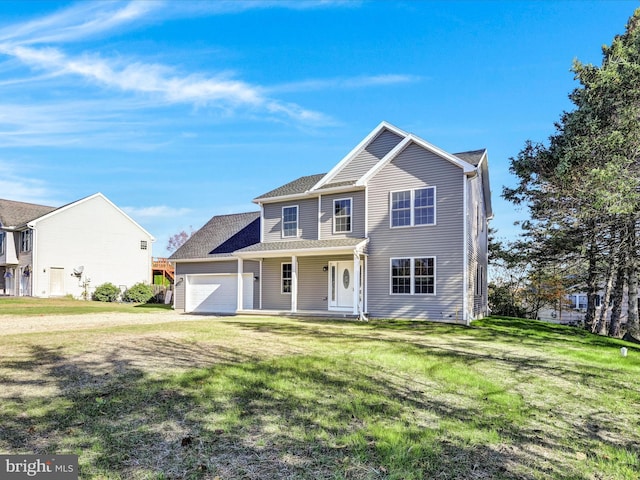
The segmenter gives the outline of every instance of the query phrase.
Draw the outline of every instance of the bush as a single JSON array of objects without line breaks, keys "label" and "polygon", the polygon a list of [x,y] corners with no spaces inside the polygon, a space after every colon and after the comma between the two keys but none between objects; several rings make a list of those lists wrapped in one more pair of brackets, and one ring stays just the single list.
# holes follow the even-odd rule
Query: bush
[{"label": "bush", "polygon": [[127,302],[140,303],[147,303],[154,295],[154,290],[152,286],[142,283],[137,283],[130,288],[125,291],[123,295],[123,301]]},{"label": "bush", "polygon": [[95,290],[92,295],[92,299],[95,301],[108,302],[116,302],[120,294],[120,289],[112,283],[107,282],[98,286]]}]

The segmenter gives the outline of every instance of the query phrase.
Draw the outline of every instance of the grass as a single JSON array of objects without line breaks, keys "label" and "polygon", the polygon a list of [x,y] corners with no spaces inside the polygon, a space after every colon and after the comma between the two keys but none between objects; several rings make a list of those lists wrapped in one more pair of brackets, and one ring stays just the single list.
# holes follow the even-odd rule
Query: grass
[{"label": "grass", "polygon": [[59,298],[42,299],[30,297],[0,297],[0,315],[25,316],[50,315],[80,315],[94,313],[119,312],[132,313],[140,313],[151,312],[161,310],[170,310],[172,306],[161,304],[147,304],[115,303],[92,301],[83,301],[65,297]]},{"label": "grass", "polygon": [[[78,453],[81,479],[256,479],[261,478],[368,479],[637,479],[640,474],[640,348],[636,345],[588,334],[572,328],[516,319],[490,318],[467,327],[411,322],[358,322],[236,317],[218,318],[202,317],[198,320],[54,332],[45,335],[23,334],[0,336],[0,450],[4,453]],[[619,348],[624,345],[630,353],[621,358]]]}]

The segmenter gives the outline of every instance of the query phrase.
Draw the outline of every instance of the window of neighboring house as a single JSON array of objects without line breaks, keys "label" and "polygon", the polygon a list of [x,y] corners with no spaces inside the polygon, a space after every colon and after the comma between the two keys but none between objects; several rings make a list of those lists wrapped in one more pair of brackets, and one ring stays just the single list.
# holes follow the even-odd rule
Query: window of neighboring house
[{"label": "window of neighboring house", "polygon": [[140,243],[140,249],[143,250],[147,250],[147,241],[145,240],[141,240]]},{"label": "window of neighboring house", "polygon": [[281,293],[286,294],[290,294],[292,290],[292,263],[282,263],[281,268]]},{"label": "window of neighboring house", "polygon": [[428,187],[419,189],[391,192],[391,227],[399,227],[425,225],[435,225],[435,187]]},{"label": "window of neighboring house", "polygon": [[30,230],[26,230],[21,232],[21,252],[30,252],[32,248],[32,231]]},{"label": "window of neighboring house", "polygon": [[282,237],[298,237],[298,206],[290,206],[288,207],[282,207]]},{"label": "window of neighboring house", "polygon": [[391,294],[435,294],[435,257],[419,257],[417,258],[399,258],[391,259]]},{"label": "window of neighboring house", "polygon": [[5,232],[0,232],[0,255],[4,255],[5,251]]},{"label": "window of neighboring house", "polygon": [[334,233],[340,233],[351,232],[352,228],[352,198],[340,199],[334,200]]},{"label": "window of neighboring house", "polygon": [[569,296],[570,303],[570,307],[574,309],[586,309],[587,307],[587,295],[581,294],[574,294]]}]

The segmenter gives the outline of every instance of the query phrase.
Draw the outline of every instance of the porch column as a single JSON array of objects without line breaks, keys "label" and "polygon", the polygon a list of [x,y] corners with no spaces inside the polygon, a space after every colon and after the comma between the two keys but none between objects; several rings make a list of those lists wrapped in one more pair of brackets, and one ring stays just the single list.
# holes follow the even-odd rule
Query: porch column
[{"label": "porch column", "polygon": [[353,263],[354,263],[353,271],[354,273],[353,286],[354,290],[353,295],[353,315],[359,315],[360,311],[360,285],[361,281],[360,276],[360,256],[358,252],[354,251]]},{"label": "porch column", "polygon": [[291,312],[293,313],[297,312],[297,301],[298,287],[297,264],[297,257],[292,255],[291,260],[292,267],[291,302]]},{"label": "porch column", "polygon": [[243,258],[238,258],[238,264],[237,287],[237,310],[242,310],[243,308]]}]

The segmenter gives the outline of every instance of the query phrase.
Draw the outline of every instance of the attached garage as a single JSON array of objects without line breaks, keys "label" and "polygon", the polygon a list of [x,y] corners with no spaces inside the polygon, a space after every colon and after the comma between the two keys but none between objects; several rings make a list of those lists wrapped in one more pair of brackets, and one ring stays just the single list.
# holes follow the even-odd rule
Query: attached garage
[{"label": "attached garage", "polygon": [[[237,299],[238,283],[237,274],[191,274],[185,276],[185,312],[202,313],[235,313],[237,309]],[[243,274],[243,308],[253,309],[253,285],[254,281],[253,274]]]}]

